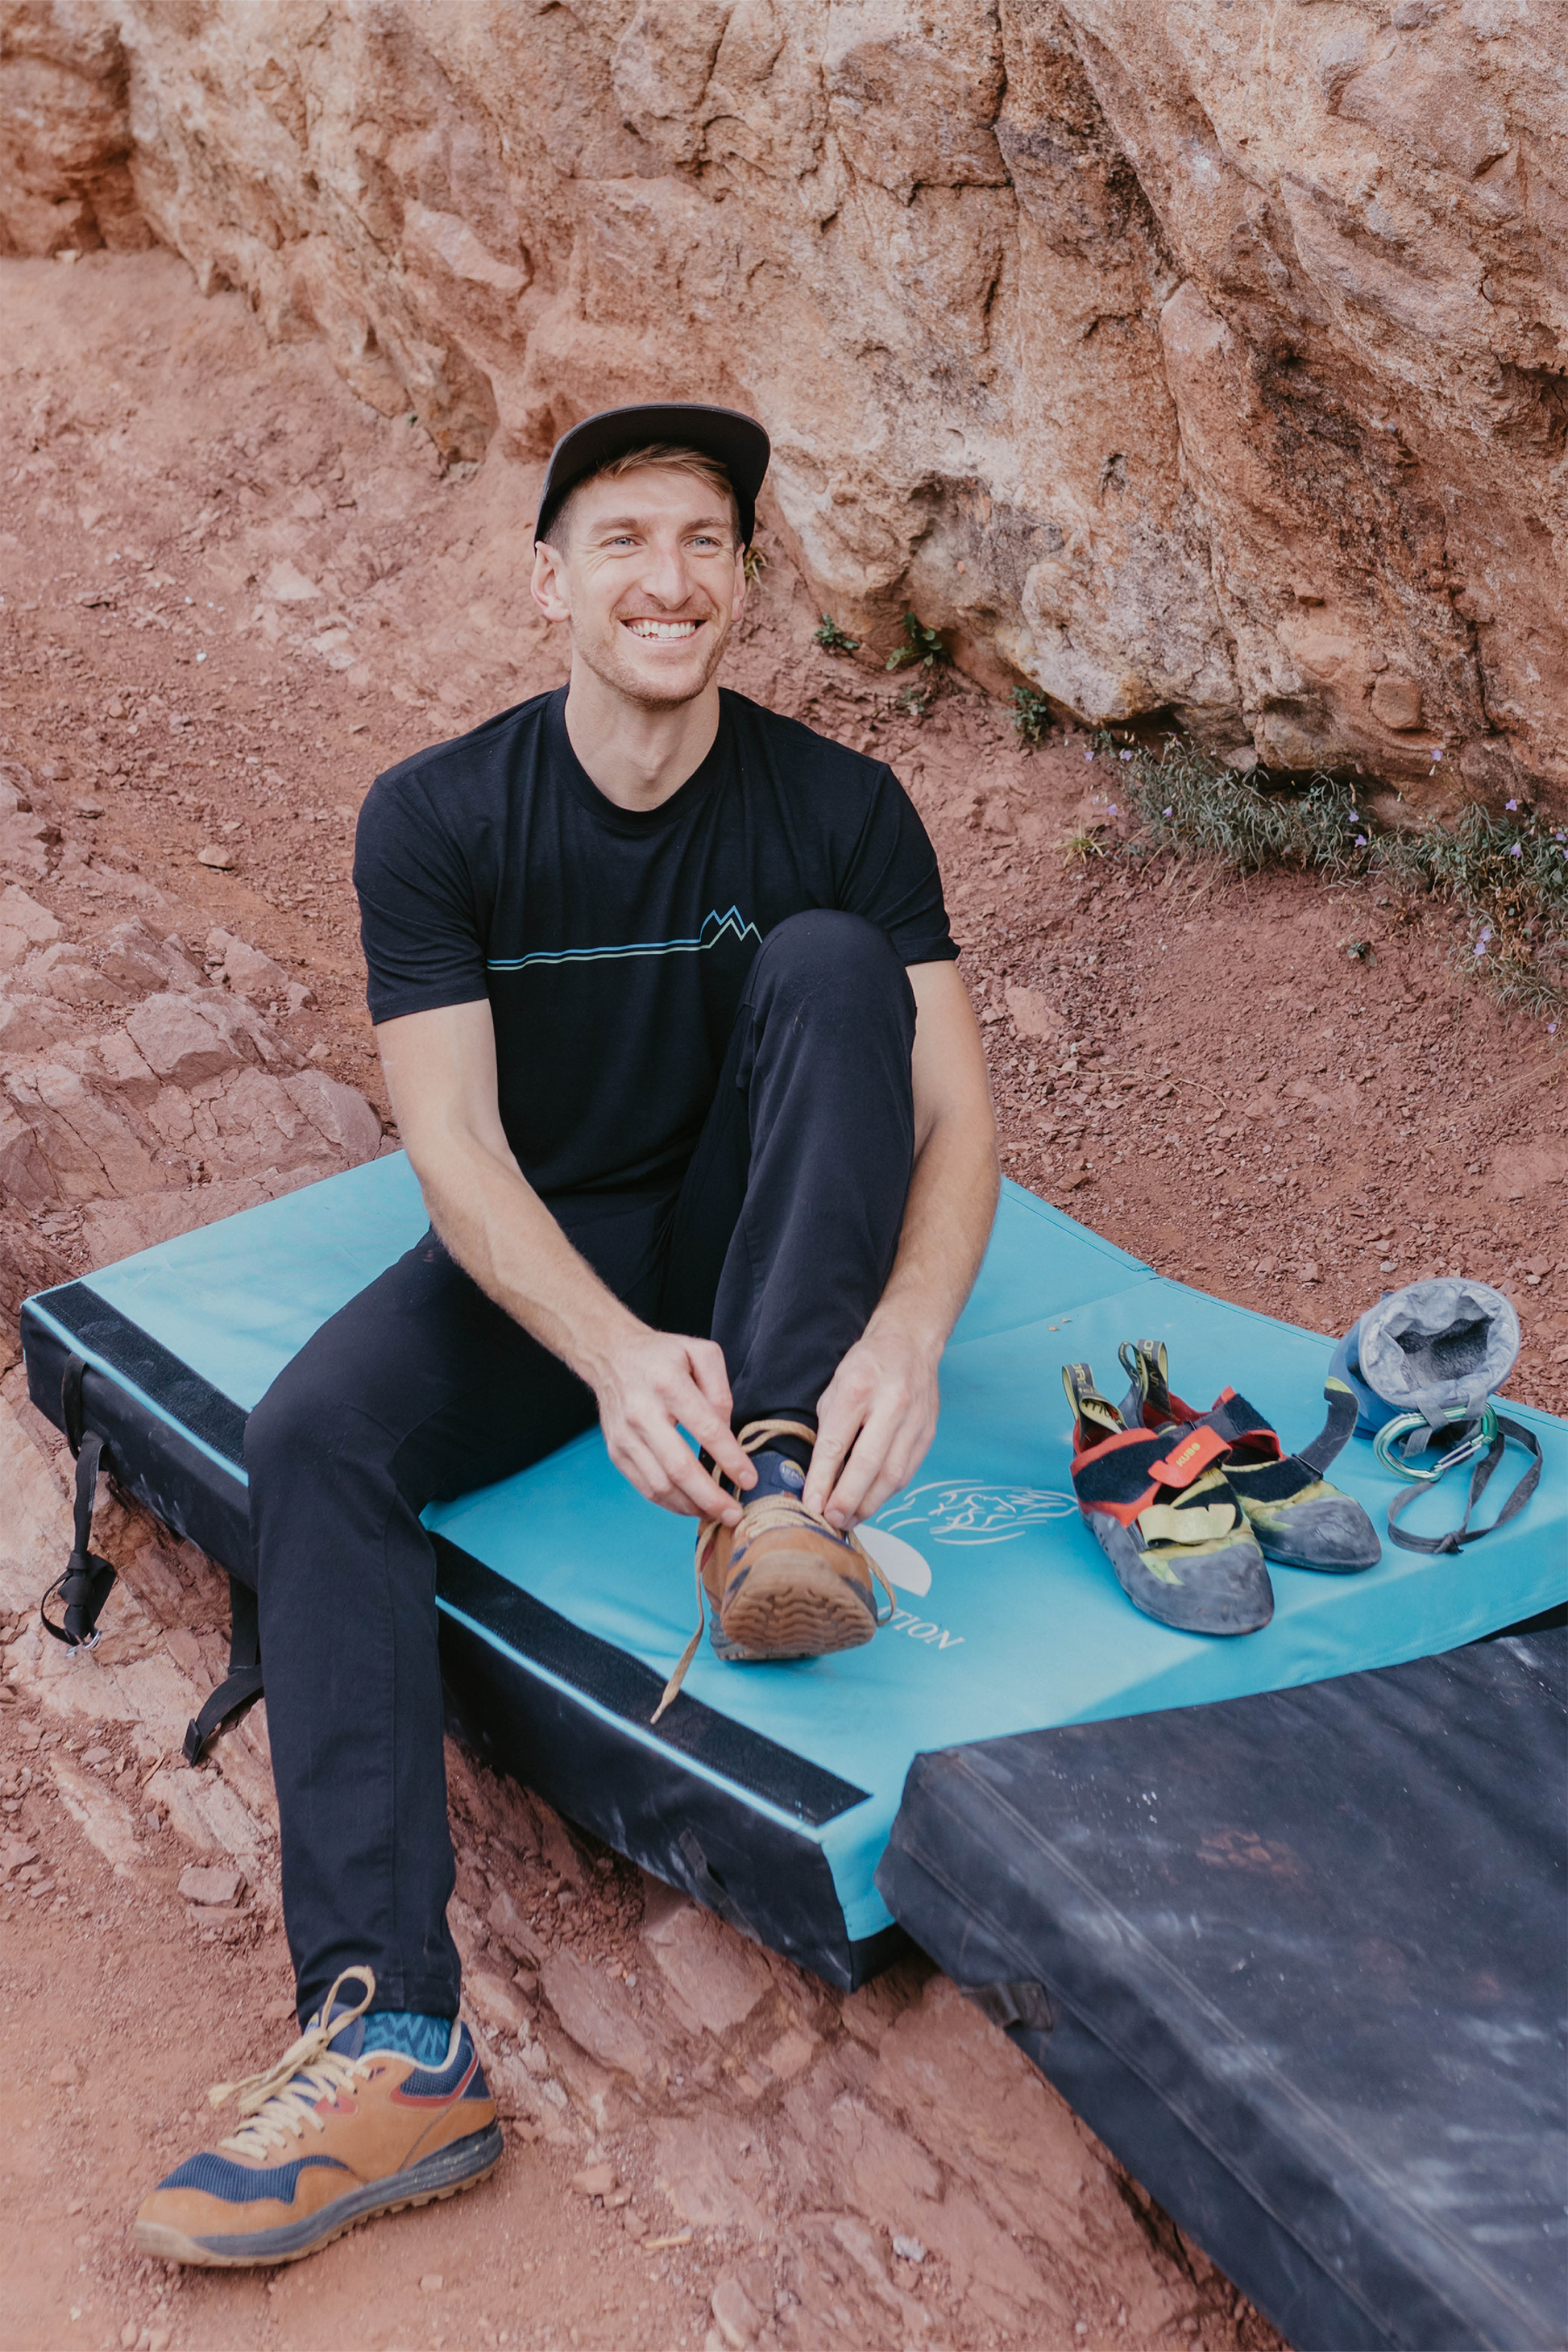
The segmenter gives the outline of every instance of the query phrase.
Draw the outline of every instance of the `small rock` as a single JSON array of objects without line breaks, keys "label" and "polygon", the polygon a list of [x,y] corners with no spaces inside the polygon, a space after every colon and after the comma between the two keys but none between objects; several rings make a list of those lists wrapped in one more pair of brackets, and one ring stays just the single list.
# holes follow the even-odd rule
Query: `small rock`
[{"label": "small rock", "polygon": [[892,2240],[893,2252],[900,2259],[915,2264],[922,2263],[926,2258],[927,2251],[921,2241],[910,2235],[896,2235]]},{"label": "small rock", "polygon": [[226,847],[207,845],[197,851],[197,861],[207,867],[223,871],[233,870],[237,865],[237,856],[235,851]]},{"label": "small rock", "polygon": [[602,2162],[585,2168],[573,2176],[570,2185],[574,2192],[590,2199],[608,2197],[617,2185],[617,2177],[614,2166]]},{"label": "small rock", "polygon": [[58,2087],[75,2087],[79,2084],[79,2077],[75,2063],[68,2059],[57,2063],[50,2071],[49,2081],[52,2085]]},{"label": "small rock", "polygon": [[429,2294],[438,2294],[442,2290],[444,2283],[444,2274],[437,2273],[430,2273],[421,2275],[419,2282],[419,2288],[422,2293]]},{"label": "small rock", "polygon": [[136,2344],[139,2331],[134,2321],[129,2321],[122,2327],[119,2340],[125,2352],[132,2352]]},{"label": "small rock", "polygon": [[200,1906],[231,1906],[237,1902],[246,1885],[244,1874],[236,1867],[192,1864],[186,1867],[178,1883],[178,1891],[187,1902]]},{"label": "small rock", "polygon": [[0,1878],[37,1861],[37,1852],[22,1838],[12,1836],[0,1843]]},{"label": "small rock", "polygon": [[1316,1261],[1308,1261],[1300,1267],[1299,1277],[1302,1284],[1316,1284],[1321,1278],[1320,1266]]},{"label": "small rock", "polygon": [[105,1747],[98,1746],[84,1751],[81,1760],[88,1768],[98,1769],[112,1761],[112,1751]]},{"label": "small rock", "polygon": [[736,2352],[742,2352],[754,2342],[762,2326],[762,2316],[738,2279],[731,2274],[725,2274],[717,2282],[710,2298],[710,2309],[724,2344]]}]

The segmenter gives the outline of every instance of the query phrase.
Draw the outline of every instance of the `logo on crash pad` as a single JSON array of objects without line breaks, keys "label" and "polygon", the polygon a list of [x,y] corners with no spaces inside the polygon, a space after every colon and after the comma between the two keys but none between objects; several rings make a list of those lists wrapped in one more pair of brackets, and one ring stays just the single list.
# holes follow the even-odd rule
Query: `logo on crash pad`
[{"label": "logo on crash pad", "polygon": [[856,1531],[890,1584],[921,1596],[931,1591],[931,1568],[922,1550],[910,1538],[914,1533],[935,1544],[969,1546],[997,1544],[1014,1540],[1033,1528],[1078,1513],[1075,1496],[1054,1490],[963,1481],[933,1482],[910,1490],[889,1504],[877,1517]]}]

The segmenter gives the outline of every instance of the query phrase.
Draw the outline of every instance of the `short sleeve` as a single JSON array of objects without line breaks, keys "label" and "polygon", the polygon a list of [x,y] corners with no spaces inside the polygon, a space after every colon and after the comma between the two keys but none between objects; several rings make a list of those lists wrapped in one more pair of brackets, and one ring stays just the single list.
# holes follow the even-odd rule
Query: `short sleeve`
[{"label": "short sleeve", "polygon": [[409,1014],[489,998],[476,880],[416,772],[394,770],[377,779],[362,806],[356,835],[353,878],[361,910],[361,935],[367,970],[369,1010],[375,1024]]},{"label": "short sleeve", "polygon": [[839,888],[838,903],[844,909],[862,915],[884,929],[905,965],[957,959],[960,952],[952,937],[936,855],[921,818],[891,769],[880,767],[866,818]]}]

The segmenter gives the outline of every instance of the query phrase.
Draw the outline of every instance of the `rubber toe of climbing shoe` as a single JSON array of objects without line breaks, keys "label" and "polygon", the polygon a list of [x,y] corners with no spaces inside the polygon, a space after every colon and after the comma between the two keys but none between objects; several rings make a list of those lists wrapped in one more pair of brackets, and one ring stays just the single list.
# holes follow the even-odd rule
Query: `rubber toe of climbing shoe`
[{"label": "rubber toe of climbing shoe", "polygon": [[1141,1548],[1136,1534],[1103,1514],[1096,1513],[1088,1520],[1129,1600],[1143,1613],[1173,1629],[1218,1636],[1241,1635],[1259,1631],[1270,1622],[1274,1607],[1273,1591],[1259,1547],[1247,1533],[1211,1547],[1153,1551]]},{"label": "rubber toe of climbing shoe", "polygon": [[1321,1573],[1344,1575],[1361,1572],[1378,1563],[1382,1547],[1373,1523],[1358,1502],[1325,1484],[1318,1494],[1309,1493],[1276,1505],[1250,1502],[1243,1496],[1243,1508],[1264,1555],[1277,1564]]}]

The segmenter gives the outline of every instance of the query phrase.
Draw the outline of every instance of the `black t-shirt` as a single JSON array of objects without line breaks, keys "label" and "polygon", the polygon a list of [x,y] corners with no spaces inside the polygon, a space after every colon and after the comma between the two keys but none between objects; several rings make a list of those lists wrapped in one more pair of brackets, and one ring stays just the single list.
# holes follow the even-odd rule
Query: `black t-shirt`
[{"label": "black t-shirt", "polygon": [[789,915],[821,907],[856,911],[884,929],[906,965],[955,958],[934,853],[920,819],[890,770],[727,690],[713,747],[692,776],[656,811],[626,812],[599,793],[570,747],[562,688],[495,717],[467,735],[414,756],[378,777],[360,813],[354,868],[374,1021],[488,998],[496,1031],[500,1117],[521,1169],[542,1194],[651,1192],[679,1180],[711,1103],[746,974],[763,937]]}]

